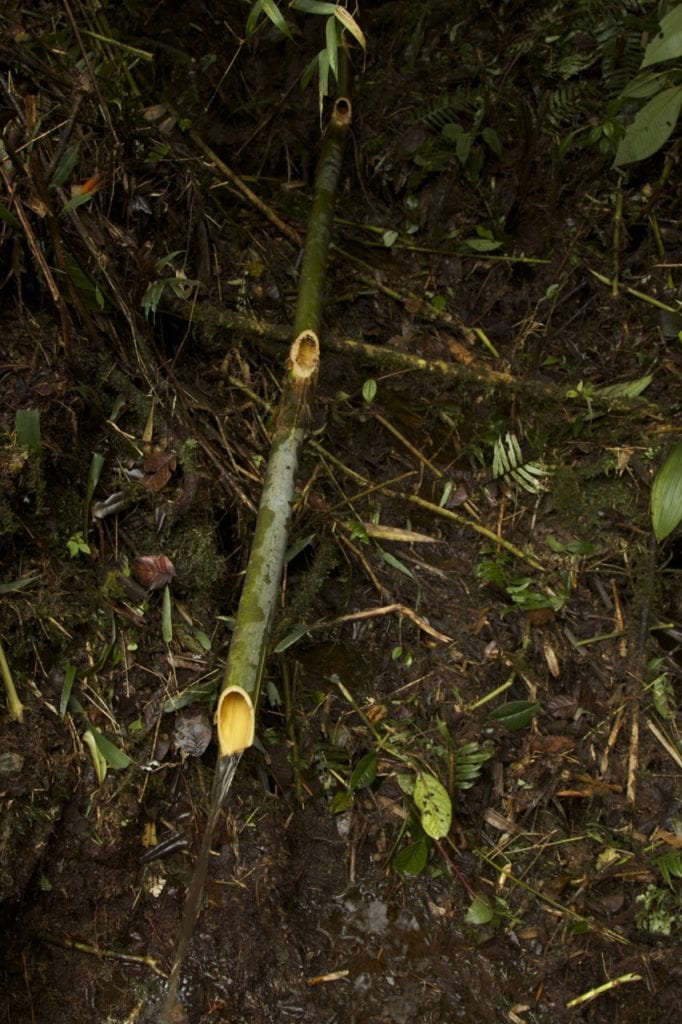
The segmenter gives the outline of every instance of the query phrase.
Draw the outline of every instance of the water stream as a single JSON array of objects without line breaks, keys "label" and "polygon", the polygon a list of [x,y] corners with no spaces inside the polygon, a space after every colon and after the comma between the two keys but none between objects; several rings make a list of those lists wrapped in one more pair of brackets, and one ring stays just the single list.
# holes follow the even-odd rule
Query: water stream
[{"label": "water stream", "polygon": [[241,754],[230,757],[219,758],[216,767],[212,789],[210,806],[203,840],[193,876],[187,894],[177,946],[166,994],[158,1014],[158,1024],[171,1024],[178,1020],[178,1005],[177,996],[180,974],[189,943],[199,915],[213,837],[220,813],[225,803],[234,778]]}]

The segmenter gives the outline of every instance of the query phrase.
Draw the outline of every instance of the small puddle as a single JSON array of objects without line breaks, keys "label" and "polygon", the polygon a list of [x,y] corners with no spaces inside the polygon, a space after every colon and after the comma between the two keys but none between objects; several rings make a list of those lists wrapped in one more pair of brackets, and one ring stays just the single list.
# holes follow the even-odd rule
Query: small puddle
[{"label": "small puddle", "polygon": [[218,759],[212,787],[211,800],[204,836],[197,862],[187,894],[181,927],[172,968],[165,997],[157,1015],[158,1024],[178,1024],[183,1021],[184,1015],[177,999],[180,974],[190,940],[195,928],[200,910],[212,842],[219,816],[229,793],[241,755]]}]

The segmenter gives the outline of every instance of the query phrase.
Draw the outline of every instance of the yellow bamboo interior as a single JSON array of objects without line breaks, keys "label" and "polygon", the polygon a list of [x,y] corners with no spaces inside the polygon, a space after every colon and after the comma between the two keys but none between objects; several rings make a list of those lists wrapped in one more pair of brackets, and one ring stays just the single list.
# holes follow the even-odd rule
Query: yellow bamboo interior
[{"label": "yellow bamboo interior", "polygon": [[243,689],[237,686],[232,686],[224,689],[220,695],[216,712],[216,722],[218,739],[221,756],[231,756],[241,752],[253,744],[255,733],[255,709],[250,695]]}]

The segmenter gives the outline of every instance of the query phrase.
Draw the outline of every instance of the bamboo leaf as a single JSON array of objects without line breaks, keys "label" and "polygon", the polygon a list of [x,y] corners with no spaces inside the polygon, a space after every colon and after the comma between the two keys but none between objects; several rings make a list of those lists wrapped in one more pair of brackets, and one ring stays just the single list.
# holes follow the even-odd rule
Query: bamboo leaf
[{"label": "bamboo leaf", "polygon": [[452,816],[452,805],[447,791],[439,781],[432,775],[426,772],[419,772],[416,779],[414,793],[415,804],[420,812],[422,826],[426,834],[437,840],[446,837],[450,829]]},{"label": "bamboo leaf", "polygon": [[275,0],[261,0],[263,12],[282,34],[291,39],[292,37],[287,23],[274,1]]},{"label": "bamboo leaf", "polygon": [[39,578],[40,573],[36,573],[33,575],[21,578],[4,584],[0,584],[0,594],[13,592],[24,588]]},{"label": "bamboo leaf", "polygon": [[162,602],[162,636],[165,644],[171,644],[173,637],[172,608],[170,586],[165,583]]},{"label": "bamboo leaf", "polygon": [[409,578],[414,582],[417,582],[416,578],[410,569],[402,562],[389,552],[381,550],[381,557],[387,564]]},{"label": "bamboo leaf", "polygon": [[354,37],[363,50],[366,48],[366,40],[364,34],[355,20],[348,10],[340,5],[336,5],[334,9],[334,15],[345,29]]},{"label": "bamboo leaf", "polygon": [[76,668],[73,664],[68,664],[65,670],[64,679],[60,698],[59,709],[59,715],[63,719],[67,709],[71,695],[71,693],[76,676]]},{"label": "bamboo leaf", "polygon": [[662,467],[658,471],[653,482],[651,494],[651,505],[652,525],[656,539],[660,542],[676,528],[682,519],[682,441],[673,447]]},{"label": "bamboo leaf", "polygon": [[291,7],[305,13],[321,15],[334,15],[337,4],[322,1],[324,0],[293,0]]},{"label": "bamboo leaf", "polygon": [[262,0],[256,0],[249,13],[246,23],[245,32],[247,43],[250,45],[258,24],[259,19],[262,12]]},{"label": "bamboo leaf", "polygon": [[334,77],[338,79],[338,44],[336,24],[336,19],[332,16],[327,19],[325,31],[326,45],[326,52],[328,57],[330,69]]},{"label": "bamboo leaf", "polygon": [[291,647],[309,632],[310,626],[301,624],[294,627],[276,646],[273,653],[279,654]]}]

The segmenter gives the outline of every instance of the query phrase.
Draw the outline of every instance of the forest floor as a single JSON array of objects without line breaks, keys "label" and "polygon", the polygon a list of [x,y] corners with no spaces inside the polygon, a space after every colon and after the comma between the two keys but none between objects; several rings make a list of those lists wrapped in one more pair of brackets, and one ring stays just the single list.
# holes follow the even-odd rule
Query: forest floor
[{"label": "forest floor", "polygon": [[[368,52],[355,48],[354,121],[341,181],[326,293],[320,376],[293,509],[291,542],[254,746],[244,755],[214,838],[204,899],[182,974],[177,1020],[197,1024],[564,1024],[665,1024],[679,1018],[682,926],[682,747],[677,721],[682,660],[682,548],[679,531],[657,546],[651,530],[651,481],[679,434],[682,358],[679,335],[680,199],[667,151],[617,173],[606,123],[606,101],[642,61],[642,20],[656,30],[655,5],[463,4],[456,22],[452,4],[375,3],[359,13]],[[0,643],[23,708],[22,721],[0,711],[0,1020],[12,1024],[153,1021],[165,988],[206,817],[217,751],[211,721],[249,549],[292,320],[321,129],[315,82],[301,90],[300,73],[324,42],[323,18],[287,11],[298,28],[290,41],[266,21],[245,45],[246,6],[235,2],[75,5],[47,2],[0,15],[2,84],[0,494]],[[277,218],[270,220],[237,183],[240,177]]]}]

